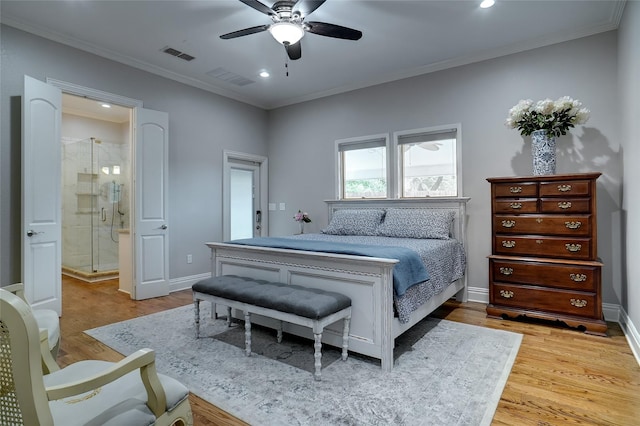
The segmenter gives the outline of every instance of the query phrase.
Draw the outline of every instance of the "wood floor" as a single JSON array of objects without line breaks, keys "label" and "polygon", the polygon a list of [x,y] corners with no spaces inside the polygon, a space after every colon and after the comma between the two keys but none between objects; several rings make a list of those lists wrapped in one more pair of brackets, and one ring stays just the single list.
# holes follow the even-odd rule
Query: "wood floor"
[{"label": "wood floor", "polygon": [[[493,425],[606,425],[625,426],[640,425],[640,369],[619,326],[609,322],[609,337],[588,336],[582,333],[553,326],[485,318],[485,304],[449,302],[433,314],[434,317],[470,324],[516,332],[525,336],[493,420]],[[72,278],[63,277],[63,315],[61,319],[62,340],[58,363],[62,366],[85,359],[121,360],[122,356],[85,334],[84,330],[192,303],[190,290],[173,293],[169,296],[138,302],[130,300],[128,295],[118,292],[117,280],[86,284]],[[246,424],[192,394],[190,398],[196,425],[242,425]]]}]

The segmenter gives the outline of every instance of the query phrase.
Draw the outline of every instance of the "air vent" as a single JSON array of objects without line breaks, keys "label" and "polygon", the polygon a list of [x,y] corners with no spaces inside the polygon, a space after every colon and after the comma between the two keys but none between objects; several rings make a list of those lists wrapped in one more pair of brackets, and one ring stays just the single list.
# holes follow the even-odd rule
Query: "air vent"
[{"label": "air vent", "polygon": [[243,86],[254,83],[255,81],[249,79],[220,67],[205,73],[210,76],[224,81],[238,86]]},{"label": "air vent", "polygon": [[191,61],[191,60],[195,59],[195,57],[191,55],[185,53],[173,48],[167,46],[167,47],[163,48],[162,51],[163,52],[187,61]]}]

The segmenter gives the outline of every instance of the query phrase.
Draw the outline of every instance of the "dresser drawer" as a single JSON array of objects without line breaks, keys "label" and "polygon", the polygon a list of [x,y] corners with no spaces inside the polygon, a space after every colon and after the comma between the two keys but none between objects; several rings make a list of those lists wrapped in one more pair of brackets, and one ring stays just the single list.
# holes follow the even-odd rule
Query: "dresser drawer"
[{"label": "dresser drawer", "polygon": [[591,215],[573,215],[569,216],[561,215],[549,215],[527,215],[523,216],[511,215],[496,215],[493,219],[493,230],[497,233],[522,234],[549,235],[582,236],[587,236],[591,235]]},{"label": "dresser drawer", "polygon": [[545,287],[561,288],[589,292],[595,292],[599,289],[600,275],[600,266],[568,265],[537,262],[490,259],[490,281],[495,282],[527,284]]},{"label": "dresser drawer", "polygon": [[541,197],[550,196],[586,196],[590,195],[590,180],[571,180],[569,181],[540,182],[539,190],[539,194]]},{"label": "dresser drawer", "polygon": [[523,198],[525,199],[515,199],[496,199],[494,202],[494,212],[497,213],[537,213],[538,209],[538,199]]},{"label": "dresser drawer", "polygon": [[539,236],[496,235],[494,238],[494,254],[551,257],[567,259],[582,260],[592,260],[596,257],[592,251],[592,240],[589,238],[577,237],[579,238],[570,238]]},{"label": "dresser drawer", "polygon": [[538,197],[538,188],[537,183],[528,183],[511,183],[495,184],[493,187],[495,197]]},{"label": "dresser drawer", "polygon": [[497,305],[502,305],[526,309],[558,313],[600,319],[601,313],[598,304],[598,300],[595,293],[555,289],[533,286],[513,285],[493,283],[492,288],[491,303]]},{"label": "dresser drawer", "polygon": [[591,200],[588,198],[542,198],[540,205],[540,212],[545,213],[566,213],[570,214],[577,213],[591,213]]}]

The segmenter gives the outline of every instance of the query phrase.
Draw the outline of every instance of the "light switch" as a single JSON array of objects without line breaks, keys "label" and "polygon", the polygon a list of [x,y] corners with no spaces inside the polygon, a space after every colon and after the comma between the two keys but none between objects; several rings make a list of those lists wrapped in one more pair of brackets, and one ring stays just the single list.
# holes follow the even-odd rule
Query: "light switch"
[{"label": "light switch", "polygon": [[280,204],[279,202],[279,210],[283,211],[287,208],[286,207],[285,203],[281,202]]},{"label": "light switch", "polygon": [[276,203],[269,203],[268,206],[268,210],[270,211],[274,211],[278,210],[276,208]]}]

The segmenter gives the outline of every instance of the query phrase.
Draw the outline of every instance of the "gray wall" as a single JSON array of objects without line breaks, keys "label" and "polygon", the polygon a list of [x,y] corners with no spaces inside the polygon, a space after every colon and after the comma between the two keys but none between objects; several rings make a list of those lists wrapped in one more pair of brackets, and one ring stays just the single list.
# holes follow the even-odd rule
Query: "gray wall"
[{"label": "gray wall", "polygon": [[271,111],[269,119],[270,200],[287,203],[287,212],[272,212],[269,229],[273,235],[293,233],[296,228],[291,216],[299,207],[309,212],[313,220],[309,231],[316,231],[327,225],[327,212],[323,200],[335,198],[334,141],[337,139],[454,123],[462,124],[463,195],[472,198],[468,205],[469,269],[469,285],[482,295],[488,287],[488,263],[485,257],[491,253],[490,214],[490,189],[486,177],[531,175],[532,171],[530,138],[504,126],[508,110],[521,99],[554,99],[566,95],[579,99],[593,112],[587,124],[558,139],[558,173],[601,171],[603,175],[598,182],[598,247],[603,263],[604,302],[619,303],[620,297],[611,280],[620,275],[620,260],[612,258],[612,252],[619,252],[622,167],[617,99],[617,32],[614,31],[486,61],[359,90]]},{"label": "gray wall", "polygon": [[621,128],[621,149],[624,153],[623,159],[624,173],[622,190],[623,202],[623,246],[622,254],[623,270],[619,295],[623,306],[635,328],[636,345],[640,345],[640,335],[638,331],[640,324],[640,255],[640,191],[638,187],[640,180],[640,118],[640,107],[637,102],[640,97],[640,2],[632,1],[626,4],[622,22],[619,31],[619,85]]},{"label": "gray wall", "polygon": [[[222,151],[226,149],[266,156],[267,114],[264,110],[182,84],[2,25],[1,30],[1,80],[0,181],[1,195],[0,218],[0,279],[3,285],[20,279],[20,203],[20,98],[25,74],[44,81],[47,77],[143,101],[144,107],[169,113],[169,150],[170,278],[178,278],[210,272],[210,253],[204,242],[222,239]],[[193,255],[193,264],[187,264],[185,256],[189,253]]]}]

